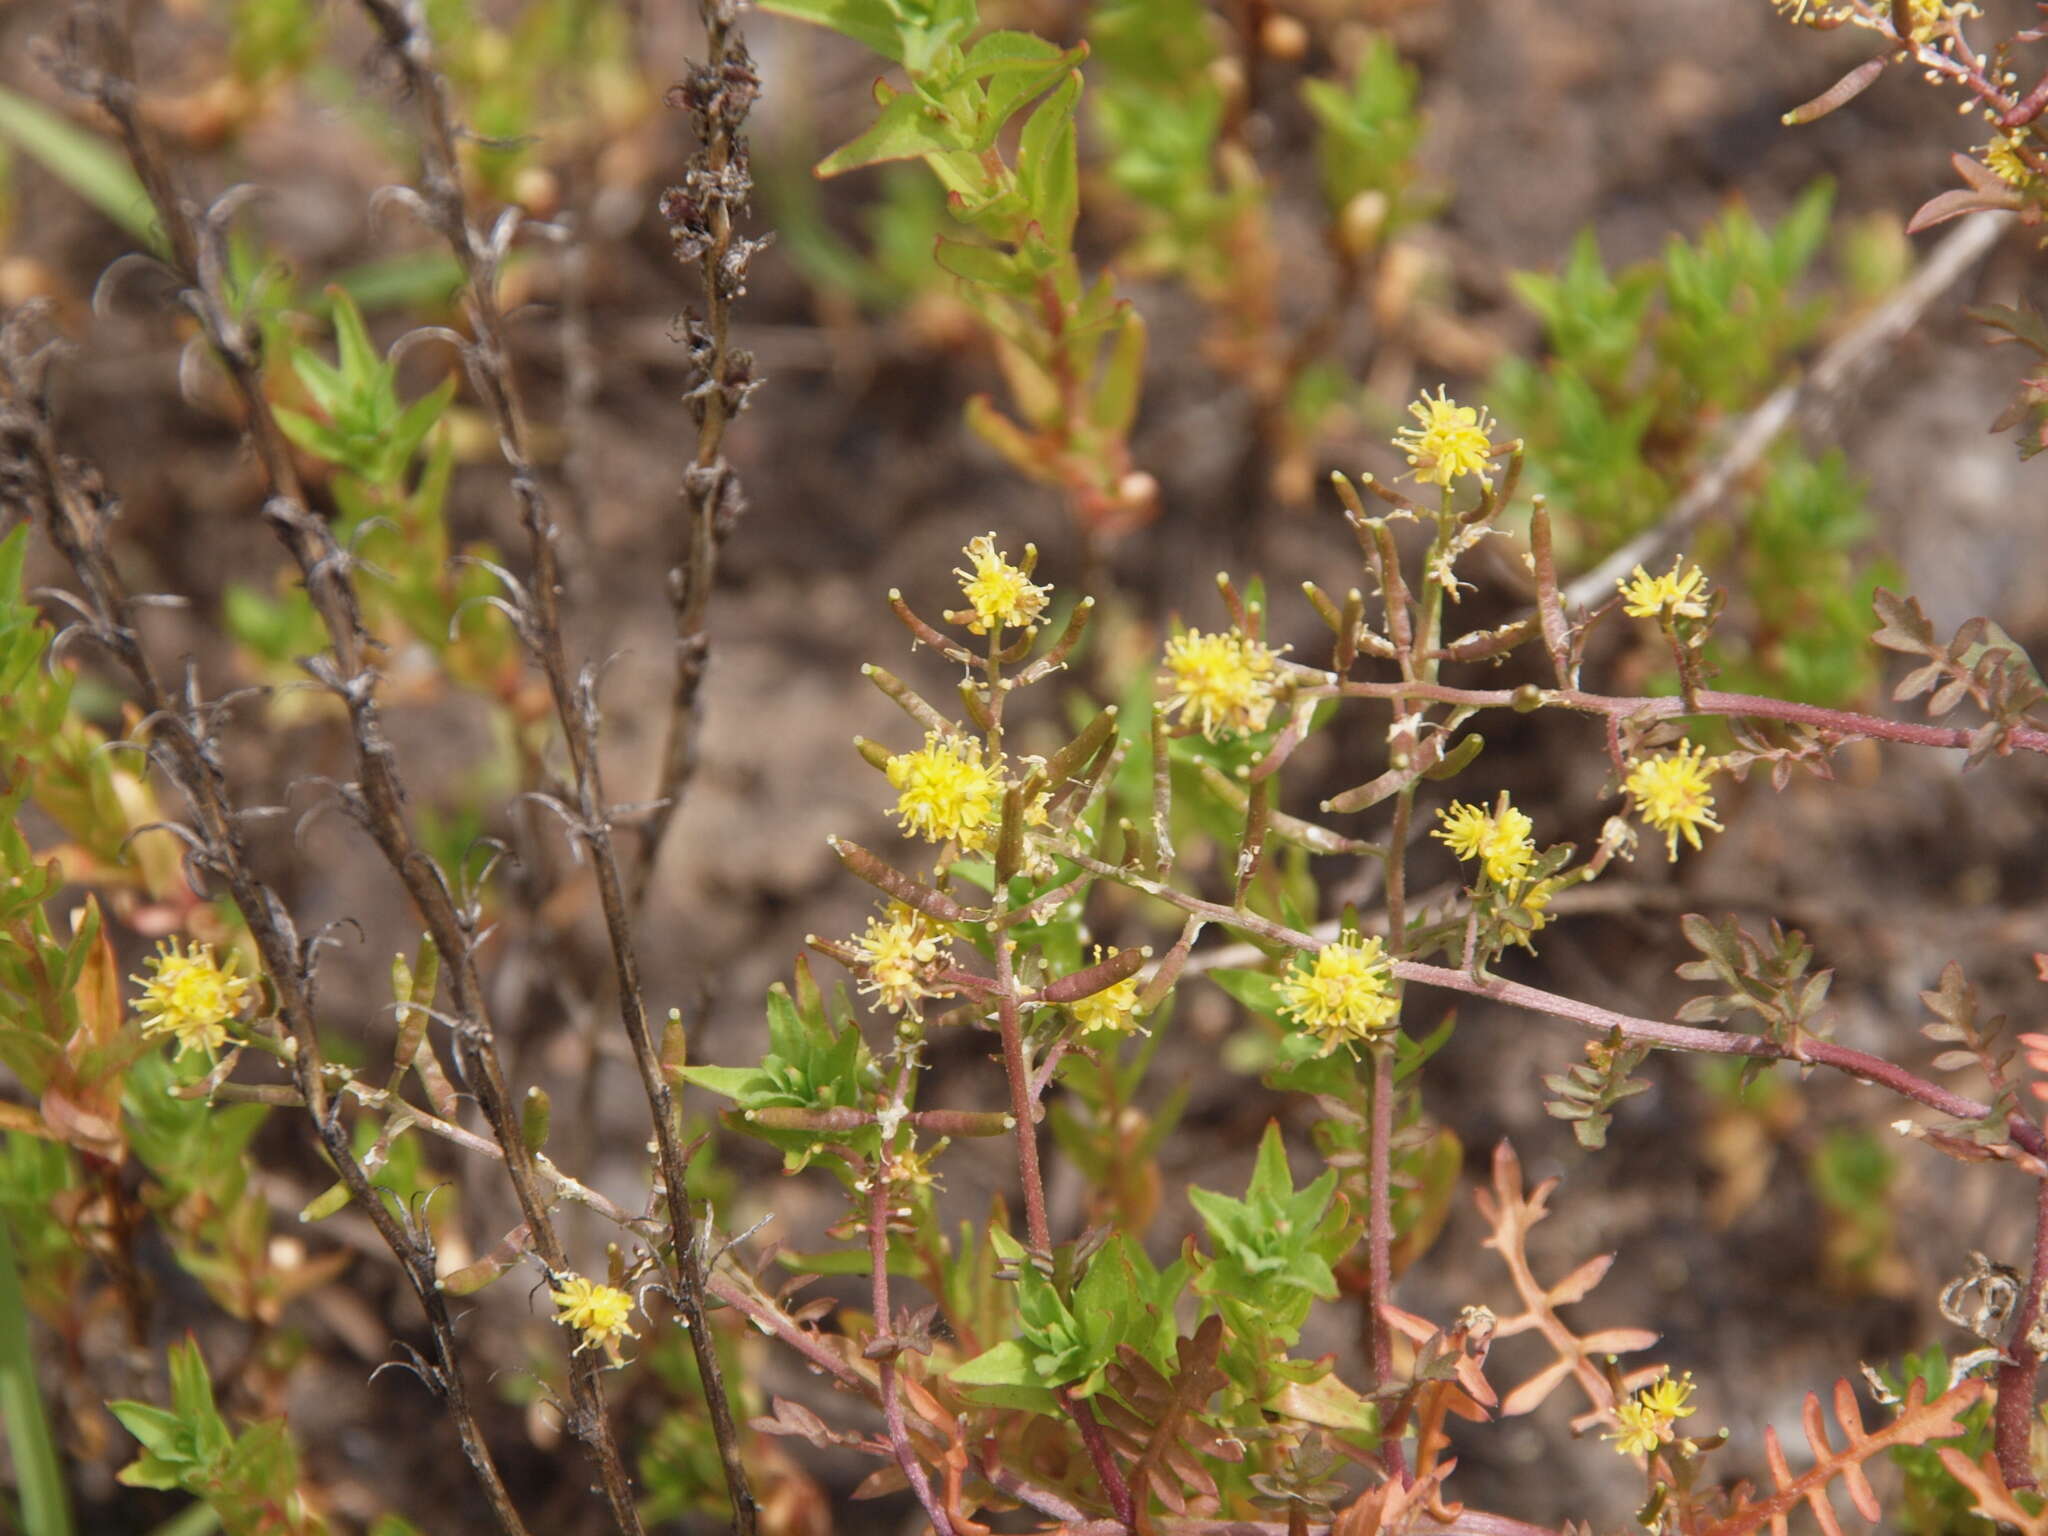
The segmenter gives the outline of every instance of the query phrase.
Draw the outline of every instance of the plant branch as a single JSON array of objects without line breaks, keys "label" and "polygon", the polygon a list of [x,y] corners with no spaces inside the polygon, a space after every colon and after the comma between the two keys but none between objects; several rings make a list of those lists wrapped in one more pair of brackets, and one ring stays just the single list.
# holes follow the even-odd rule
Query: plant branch
[{"label": "plant branch", "polygon": [[[883,1146],[871,1171],[868,1195],[868,1231],[871,1277],[871,1304],[879,1336],[873,1343],[887,1347],[878,1357],[879,1391],[891,1453],[938,1536],[955,1536],[950,1522],[936,1499],[924,1467],[910,1441],[896,1375],[897,1346],[894,1340],[888,1259],[889,1181],[886,1166],[888,1148]],[[912,1065],[907,1055],[895,1095],[898,1105]]]},{"label": "plant branch", "polygon": [[[1734,1055],[1824,1065],[1877,1084],[1959,1120],[1978,1121],[1991,1113],[1991,1106],[1931,1083],[1894,1062],[1822,1040],[1804,1039],[1796,1052],[1763,1036],[1704,1029],[1631,1016],[1520,983],[1417,962],[1393,960],[1391,970],[1401,980],[1484,997],[1516,1007],[1577,1022],[1601,1035],[1619,1028],[1626,1042],[1696,1053]],[[1075,848],[1061,847],[1060,856],[1186,912],[1281,946],[1307,952],[1321,946],[1314,936],[1252,913],[1220,906],[1096,859]],[[2023,1115],[2014,1114],[2007,1123],[2013,1141],[2037,1157],[2048,1153],[2048,1137]]]},{"label": "plant branch", "polygon": [[[1391,1128],[1394,1109],[1394,1058],[1391,1044],[1375,1042],[1368,1054],[1371,1085],[1369,1134],[1367,1264],[1368,1281],[1366,1302],[1375,1388],[1384,1392],[1393,1382],[1392,1334],[1381,1309],[1392,1301],[1391,1248],[1394,1234],[1391,1213]],[[1382,1448],[1389,1477],[1405,1487],[1408,1481],[1403,1448],[1397,1433]]]},{"label": "plant branch", "polygon": [[2010,214],[1980,211],[1948,234],[1901,288],[1827,348],[1804,378],[1783,384],[1738,423],[1721,454],[1696,475],[1656,525],[1637,536],[1562,589],[1563,602],[1584,609],[1606,602],[1637,565],[1655,566],[1674,550],[1761,458],[1800,411],[1837,394],[1871,371],[1882,357],[1909,333],[1926,309],[1988,253],[2015,220]]},{"label": "plant branch", "polygon": [[721,545],[747,507],[738,475],[722,454],[727,429],[753,389],[752,355],[730,343],[733,302],[744,294],[748,262],[761,243],[735,237],[734,213],[748,203],[751,190],[748,144],[740,132],[760,84],[735,23],[736,0],[698,0],[706,36],[705,63],[691,66],[686,82],[670,91],[670,103],[690,112],[702,148],[685,172],[684,183],[665,194],[661,204],[678,260],[695,269],[704,299],[704,317],[688,321],[689,387],[683,399],[696,424],[696,446],[681,479],[683,551],[667,577],[674,620],[675,671],[653,810],[646,821],[631,888],[631,910],[640,912],[667,832],[697,764],[701,689],[709,657],[708,611]]},{"label": "plant branch", "polygon": [[2040,1482],[2034,1471],[2031,1446],[2036,1400],[2035,1390],[2043,1355],[2043,1289],[2048,1286],[2048,1180],[2037,1180],[2035,1195],[2035,1225],[2029,1277],[2026,1289],[2015,1312],[2003,1358],[1995,1374],[1994,1447],[2002,1476],[2009,1489],[2036,1488]]},{"label": "plant branch", "polygon": [[[276,1010],[295,1047],[290,1066],[324,1152],[400,1267],[424,1313],[434,1344],[434,1364],[419,1373],[452,1417],[462,1448],[503,1536],[528,1536],[470,1405],[451,1314],[437,1282],[435,1245],[425,1228],[401,1222],[382,1199],[354,1151],[350,1132],[329,1100],[311,998],[310,953],[282,901],[251,870],[210,731],[211,713],[196,701],[183,708],[162,685],[143,650],[134,621],[137,607],[118,574],[105,540],[115,503],[58,452],[41,393],[28,376],[39,359],[23,357],[21,316],[0,337],[0,446],[46,535],[75,572],[85,592],[94,635],[118,661],[136,687],[157,760],[185,796],[193,819],[194,869],[219,875],[245,920],[276,995]],[[157,206],[174,251],[198,248],[190,213],[170,190],[168,174],[135,117],[124,38],[109,38],[113,69],[104,71],[67,58],[56,62],[61,79],[111,112],[146,184],[169,200]],[[346,617],[354,595],[317,561],[307,575],[318,609]],[[231,377],[262,398],[249,353],[221,353]],[[196,311],[225,323],[212,295],[197,288],[197,272],[180,270]],[[300,515],[272,519],[291,539],[314,523]]]},{"label": "plant branch", "polygon": [[[1699,690],[1690,701],[1678,696],[1610,696],[1573,689],[1468,689],[1443,685],[1396,682],[1339,681],[1315,683],[1296,691],[1295,698],[1351,697],[1381,699],[1415,699],[1475,708],[1558,708],[1620,720],[1649,720],[1700,717],[1767,719],[1801,726],[1841,739],[1871,739],[1932,748],[1967,749],[1973,746],[1973,730],[1892,720],[1862,712],[1832,709],[1764,696]],[[2011,748],[2048,755],[2048,729],[2021,726],[2011,730],[2004,740]]]},{"label": "plant branch", "polygon": [[[469,372],[493,418],[527,533],[534,573],[519,608],[522,635],[546,676],[569,757],[577,803],[574,830],[591,854],[614,965],[621,1019],[649,1105],[673,1247],[670,1289],[690,1337],[733,1511],[735,1536],[752,1536],[759,1512],[739,1452],[738,1435],[705,1312],[702,1243],[689,1200],[684,1152],[672,1088],[663,1073],[649,1025],[625,886],[612,835],[599,755],[597,681],[588,668],[572,683],[562,630],[559,531],[529,455],[525,420],[496,293],[500,240],[486,240],[470,220],[454,150],[456,130],[446,79],[435,66],[431,40],[414,17],[389,0],[363,0],[364,7],[403,69],[410,93],[421,104],[425,206],[464,270],[464,301],[473,334],[468,353]],[[607,1492],[622,1530],[638,1532],[640,1521],[620,1466],[616,1486],[608,1475]],[[504,1143],[517,1186],[524,1146]]]},{"label": "plant branch", "polygon": [[[165,231],[175,275],[211,347],[230,376],[273,494],[263,510],[298,565],[328,634],[330,652],[307,663],[314,676],[346,706],[359,779],[340,790],[344,806],[372,838],[422,914],[443,959],[455,1005],[457,1049],[480,1104],[504,1152],[508,1176],[539,1253],[552,1276],[567,1270],[566,1258],[540,1199],[474,966],[475,930],[471,915],[458,909],[443,874],[414,839],[404,813],[405,794],[377,707],[377,677],[350,574],[351,558],[337,546],[327,524],[309,511],[263,385],[257,341],[246,323],[232,314],[226,283],[224,211],[201,216],[176,193],[171,174],[141,120],[126,36],[113,26],[102,28],[109,68],[94,68],[73,56],[59,68],[110,114]],[[630,1536],[641,1530],[636,1504],[605,1409],[602,1377],[594,1359],[572,1352],[570,1366],[578,1430],[597,1459],[614,1520]],[[288,1025],[299,1043],[298,1075],[307,1106],[332,1156],[337,1141],[345,1150],[335,1161],[355,1196],[405,1238],[346,1149],[348,1132],[328,1103],[311,1045],[310,977]],[[274,980],[306,968],[295,944],[263,955]],[[492,1494],[502,1522],[511,1507],[500,1485]],[[416,1290],[432,1283],[431,1262],[413,1278]],[[452,167],[452,140],[443,119],[441,141]],[[446,84],[428,68],[437,101]],[[268,896],[252,885],[241,897]],[[253,925],[258,914],[242,906]]]}]

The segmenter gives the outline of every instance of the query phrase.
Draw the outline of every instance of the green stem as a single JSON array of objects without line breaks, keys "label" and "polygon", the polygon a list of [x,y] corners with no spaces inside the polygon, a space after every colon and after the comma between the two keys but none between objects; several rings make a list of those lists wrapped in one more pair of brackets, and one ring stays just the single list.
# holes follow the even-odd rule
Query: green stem
[{"label": "green stem", "polygon": [[73,1527],[66,1483],[39,1386],[24,1296],[14,1250],[12,1218],[0,1217],[0,1410],[20,1490],[24,1536],[71,1536]]}]

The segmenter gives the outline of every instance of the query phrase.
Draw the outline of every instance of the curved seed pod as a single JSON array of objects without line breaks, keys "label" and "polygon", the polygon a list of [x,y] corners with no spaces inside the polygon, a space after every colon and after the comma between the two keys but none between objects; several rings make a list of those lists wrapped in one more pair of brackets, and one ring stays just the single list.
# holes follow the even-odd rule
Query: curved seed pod
[{"label": "curved seed pod", "polygon": [[1029,686],[1061,666],[1085,633],[1094,611],[1095,601],[1094,597],[1083,597],[1076,605],[1064,630],[1048,651],[1018,674],[1016,681],[1020,686]]},{"label": "curved seed pod", "polygon": [[[1890,61],[1890,55],[1881,55],[1866,61],[1847,73],[1821,94],[1782,115],[1781,121],[1789,126],[1805,125],[1828,115],[1864,92],[1878,79]],[[1907,9],[1907,0],[1898,0],[1897,9]]]},{"label": "curved seed pod", "polygon": [[972,664],[975,658],[964,647],[935,629],[911,610],[898,589],[892,589],[888,596],[890,608],[916,639],[961,665]]},{"label": "curved seed pod", "polygon": [[834,837],[827,841],[846,869],[887,895],[939,921],[958,922],[975,920],[971,913],[949,897],[912,879],[860,845]]},{"label": "curved seed pod", "polygon": [[1135,974],[1153,956],[1150,946],[1122,950],[1097,964],[1056,979],[1024,1000],[1035,1003],[1062,1004],[1074,1002],[1102,991]]},{"label": "curved seed pod", "polygon": [[1114,731],[1119,712],[1117,705],[1110,705],[1103,708],[1073,739],[1047,759],[1045,773],[1047,780],[1058,787],[1090,760]]},{"label": "curved seed pod", "polygon": [[995,858],[995,875],[998,886],[1004,886],[1021,867],[1024,823],[1023,812],[1025,802],[1022,787],[1011,783],[1004,792],[1001,821]]},{"label": "curved seed pod", "polygon": [[885,669],[867,663],[861,670],[881,691],[899,705],[914,721],[927,730],[947,735],[957,734],[956,727],[913,689]]}]

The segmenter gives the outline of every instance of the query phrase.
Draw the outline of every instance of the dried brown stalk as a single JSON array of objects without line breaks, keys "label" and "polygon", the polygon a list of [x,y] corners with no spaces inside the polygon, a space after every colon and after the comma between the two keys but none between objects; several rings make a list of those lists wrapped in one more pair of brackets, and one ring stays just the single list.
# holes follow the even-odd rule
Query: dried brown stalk
[{"label": "dried brown stalk", "polygon": [[669,574],[676,668],[654,806],[646,822],[632,885],[632,908],[640,910],[670,823],[698,761],[699,697],[709,655],[708,611],[721,545],[746,508],[738,474],[723,456],[725,434],[754,387],[752,355],[731,343],[731,306],[744,293],[748,263],[763,243],[737,236],[733,218],[751,194],[748,146],[740,131],[760,85],[736,25],[736,0],[698,0],[706,36],[705,59],[669,97],[690,113],[703,148],[685,171],[683,183],[665,193],[661,205],[679,261],[695,268],[704,296],[704,315],[688,321],[690,386],[683,399],[698,428],[695,450],[685,468],[680,491],[684,532],[681,557]]},{"label": "dried brown stalk", "polygon": [[[464,306],[472,331],[463,353],[470,377],[491,414],[526,530],[533,568],[528,585],[512,594],[522,640],[543,668],[570,759],[575,805],[558,808],[591,857],[615,968],[620,1014],[650,1108],[673,1249],[667,1265],[668,1286],[691,1340],[739,1536],[751,1536],[759,1513],[739,1451],[738,1437],[705,1309],[705,1238],[690,1207],[680,1120],[648,1021],[626,891],[598,754],[599,711],[594,670],[586,667],[572,679],[561,628],[559,530],[530,456],[525,419],[496,293],[497,265],[513,230],[504,214],[489,239],[473,222],[463,196],[456,146],[457,128],[446,79],[435,66],[430,38],[417,15],[387,0],[363,0],[364,8],[403,71],[408,90],[421,108],[424,187],[410,194],[447,241],[464,273]],[[621,1470],[621,1488],[606,1487],[623,1530],[637,1531],[640,1524]],[[518,1188],[531,1154],[507,1141],[507,1166]],[[549,1237],[543,1220],[534,1226],[538,1240]]]},{"label": "dried brown stalk", "polygon": [[[219,706],[201,699],[193,688],[177,699],[164,687],[143,650],[135,620],[142,600],[128,592],[107,549],[106,532],[117,508],[93,475],[58,452],[39,385],[48,350],[26,350],[26,317],[15,316],[0,339],[0,463],[10,496],[19,497],[79,578],[85,601],[87,631],[127,672],[146,711],[143,726],[155,760],[186,797],[192,822],[183,829],[189,874],[220,877],[244,917],[275,992],[277,1015],[294,1046],[290,1069],[322,1147],[362,1212],[397,1262],[425,1315],[433,1341],[433,1360],[415,1356],[409,1366],[443,1402],[499,1529],[507,1536],[526,1536],[527,1528],[513,1504],[470,1403],[452,1318],[437,1282],[435,1245],[426,1227],[393,1214],[355,1155],[351,1135],[327,1089],[311,995],[317,940],[302,939],[282,899],[252,872],[213,739]],[[65,77],[100,96],[132,103],[132,86],[124,75],[103,75],[72,62],[64,65]],[[334,579],[308,585],[345,614],[351,609],[338,551],[331,551]],[[192,251],[193,228],[181,205],[173,202],[165,226]],[[267,511],[283,530],[325,525],[283,519],[275,500]],[[210,302],[204,292],[194,292],[195,308]],[[233,375],[238,360],[223,357]]]}]

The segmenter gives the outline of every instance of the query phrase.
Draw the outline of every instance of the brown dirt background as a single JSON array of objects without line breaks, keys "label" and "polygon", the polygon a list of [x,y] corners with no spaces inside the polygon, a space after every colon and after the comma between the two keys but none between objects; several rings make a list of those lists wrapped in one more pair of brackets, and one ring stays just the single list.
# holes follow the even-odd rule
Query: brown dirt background
[{"label": "brown dirt background", "polygon": [[[829,316],[772,247],[738,318],[768,380],[729,441],[752,507],[728,546],[713,622],[706,758],[664,854],[644,944],[651,1000],[700,1016],[697,1059],[737,1061],[762,1048],[760,997],[812,933],[850,931],[868,903],[826,852],[828,831],[887,846],[882,794],[847,748],[856,732],[900,742],[904,722],[855,672],[869,658],[943,687],[881,605],[892,585],[930,612],[945,604],[960,543],[988,527],[1039,544],[1054,583],[1076,579],[1077,548],[1053,496],[1018,481],[962,430],[959,403],[994,380],[987,357],[898,324]],[[1429,170],[1453,192],[1438,235],[1459,317],[1502,348],[1535,342],[1503,274],[1553,264],[1588,223],[1612,263],[1649,256],[1738,196],[1768,218],[1820,174],[1838,182],[1837,219],[1906,212],[1947,184],[1946,158],[1976,131],[1943,97],[1898,74],[1822,125],[1790,131],[1777,120],[1859,56],[1854,36],[1794,34],[1759,0],[1439,0],[1392,18],[1423,79]],[[1578,1319],[1659,1327],[1664,1359],[1700,1374],[1700,1420],[1733,1431],[1724,1470],[1759,1473],[1765,1423],[1796,1441],[1799,1399],[1856,1365],[1935,1338],[1966,1349],[1931,1300],[1971,1247],[2021,1262],[2026,1206],[2018,1183],[1900,1147],[1897,1284],[1889,1295],[1833,1293],[1821,1281],[1819,1212],[1797,1157],[1828,1125],[1898,1112],[1870,1090],[1816,1076],[1795,1121],[1733,1155],[1769,1165],[1755,1199],[1716,1226],[1710,1101],[1684,1062],[1653,1062],[1654,1090],[1623,1107],[1608,1153],[1588,1157],[1543,1110],[1539,1077],[1577,1058],[1569,1027],[1475,1007],[1431,1071],[1426,1102],[1466,1144],[1469,1181],[1499,1137],[1512,1137],[1532,1176],[1564,1179],[1535,1248],[1545,1274],[1607,1249],[1623,1256]],[[1676,913],[1733,911],[1798,924],[1836,968],[1836,1039],[1922,1060],[1917,997],[1951,957],[2025,1028],[2039,1013],[2031,953],[2048,947],[2048,788],[2038,763],[2002,762],[1964,779],[1943,754],[1851,753],[1836,789],[1746,787],[1705,856],[1626,871],[1637,903],[1560,923],[1512,974],[1606,1005],[1652,1014],[1678,1004]],[[250,469],[218,416],[179,402],[175,329],[133,302],[93,319],[85,300],[124,239],[25,161],[13,252],[40,264],[81,347],[60,388],[70,445],[101,464],[126,500],[128,553],[138,583],[195,597],[151,637],[160,659],[191,651],[222,688],[231,663],[209,632],[224,577],[267,580],[280,558],[254,515]],[[1869,483],[1878,535],[1942,629],[1986,611],[2036,651],[2048,637],[2048,472],[1983,431],[2011,385],[2012,358],[1981,347],[1959,308],[2041,286],[2039,264],[2017,239],[1944,301],[1835,421],[1832,439]],[[607,752],[623,797],[650,778],[667,685],[662,575],[682,440],[672,323],[694,294],[666,257],[651,198],[689,150],[680,122],[664,121],[639,147],[643,168],[598,212],[593,516],[571,554],[577,651],[618,656],[607,681]],[[1164,516],[1115,552],[1110,570],[1131,639],[1175,612],[1212,624],[1211,571],[1264,572],[1273,591],[1354,581],[1350,540],[1326,503],[1310,518],[1244,502],[1229,489],[1250,408],[1197,354],[1198,315],[1182,295],[1138,285],[1155,339],[1137,459],[1162,480]],[[400,1375],[364,1382],[386,1339],[415,1332],[390,1270],[358,1261],[355,1304],[294,1315],[311,1342],[288,1397],[314,1473],[345,1522],[388,1501],[434,1532],[483,1530],[454,1446],[422,1392]],[[276,189],[261,224],[312,280],[407,235],[369,222],[368,194],[401,171],[307,106],[290,104],[197,168],[208,188],[249,179]],[[1561,1400],[1530,1420],[1459,1438],[1463,1498],[1529,1520],[1625,1525],[1638,1489],[1610,1449],[1568,1440]],[[1200,984],[1189,989],[1157,1079],[1193,1085],[1167,1175],[1236,1190],[1266,1118],[1303,1113],[1216,1065],[1232,1005]],[[859,115],[868,66],[853,52],[758,15],[746,26],[768,88],[752,122],[757,168],[805,163]],[[356,916],[370,958],[409,945],[408,930],[360,841],[332,817],[264,852],[303,923]],[[1544,720],[1491,740],[1480,777],[1583,842],[1601,819],[1584,730]],[[601,935],[584,925],[545,951],[515,922],[496,946],[497,984],[519,996],[534,965],[565,964],[561,1011],[531,1010],[512,1046],[517,1070],[552,1081],[580,1069],[568,1016],[601,975]],[[1508,1293],[1463,1197],[1447,1233],[1399,1288],[1401,1304],[1439,1318]],[[494,1426],[522,1487],[560,1532],[600,1529],[570,1454],[532,1445],[512,1408]],[[237,739],[238,788],[255,803],[339,762],[332,732],[317,724]],[[394,711],[404,763],[427,801],[453,792],[477,727],[439,708]],[[601,1063],[596,1181],[637,1200],[642,1109],[624,1060]],[[737,1139],[723,1153],[744,1178],[733,1226],[775,1209],[792,1242],[830,1216],[829,1201]],[[1305,205],[1310,180],[1289,65],[1272,64],[1265,152],[1280,185]],[[23,0],[0,9],[0,82],[54,100],[24,46],[58,22],[58,6]],[[87,1530],[141,1531],[177,1505],[114,1488],[103,1463],[80,1474]],[[1302,804],[1360,777],[1371,730],[1335,736],[1290,782]],[[511,510],[490,464],[463,471],[457,520],[517,549]],[[945,1049],[925,1103],[992,1105],[998,1086],[983,1053]],[[153,17],[145,31],[171,91],[207,59],[204,24]],[[513,1368],[523,1285],[484,1298],[479,1363]],[[675,76],[696,39],[670,6],[644,18],[651,72]],[[324,994],[339,1031],[381,1027],[345,954]],[[560,363],[544,319],[521,360],[543,420],[560,400]],[[968,1148],[950,1182],[963,1211],[1008,1185],[1003,1159]],[[287,1213],[316,1175],[289,1134],[267,1137]],[[204,1312],[164,1255],[159,1319],[167,1339]],[[1304,309],[1323,279],[1300,240],[1281,286]],[[338,56],[373,92],[391,89],[345,21]],[[843,1529],[907,1529],[906,1506],[844,1507]],[[505,1224],[486,1194],[464,1199],[468,1238],[481,1248]],[[1376,430],[1324,468],[1397,468]],[[873,186],[857,176],[827,189],[827,208],[849,225]],[[147,1380],[142,1361],[114,1358],[91,1386],[113,1396]],[[1010,5],[1018,23],[1070,30],[1072,5]],[[1157,937],[1165,926],[1119,908],[1103,938]],[[1153,1236],[1163,1252],[1194,1220],[1172,1195]],[[1275,623],[1307,649],[1314,619],[1282,599]],[[1475,384],[1424,356],[1412,383]],[[1075,1190],[1055,1183],[1056,1218],[1076,1219]],[[859,1469],[828,1466],[836,1496]],[[1505,1345],[1498,1380],[1520,1379]]]}]

